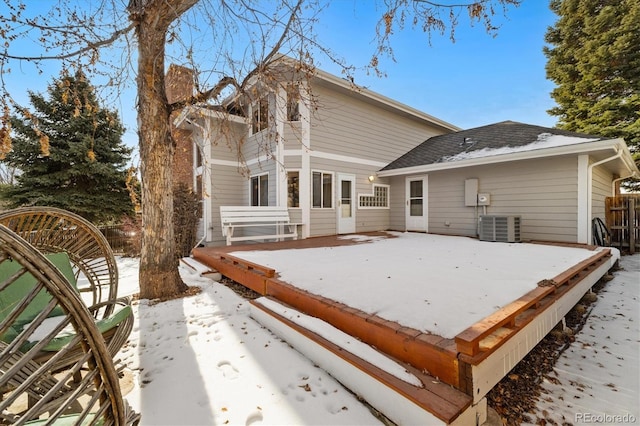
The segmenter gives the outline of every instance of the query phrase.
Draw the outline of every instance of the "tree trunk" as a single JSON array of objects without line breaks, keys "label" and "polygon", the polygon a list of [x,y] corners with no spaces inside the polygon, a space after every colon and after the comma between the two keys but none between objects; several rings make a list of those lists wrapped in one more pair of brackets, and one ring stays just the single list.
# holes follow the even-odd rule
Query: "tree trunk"
[{"label": "tree trunk", "polygon": [[169,121],[169,108],[165,94],[164,77],[164,48],[167,29],[173,18],[167,16],[171,11],[171,7],[157,5],[167,2],[155,2],[155,7],[145,7],[143,15],[139,16],[138,35],[138,119],[139,145],[141,161],[142,205],[142,242],[139,277],[140,285],[140,297],[149,299],[169,297],[179,294],[187,289],[178,272],[178,260],[174,236],[172,188],[173,184],[172,169],[175,146],[170,134]]}]

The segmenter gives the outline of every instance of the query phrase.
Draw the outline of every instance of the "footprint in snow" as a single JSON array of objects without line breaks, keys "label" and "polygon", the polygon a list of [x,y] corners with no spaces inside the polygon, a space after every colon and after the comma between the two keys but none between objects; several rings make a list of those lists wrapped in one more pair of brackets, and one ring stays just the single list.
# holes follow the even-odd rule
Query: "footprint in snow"
[{"label": "footprint in snow", "polygon": [[262,411],[256,410],[249,415],[245,423],[246,426],[255,425],[253,424],[261,423],[263,420],[263,416],[261,412]]},{"label": "footprint in snow", "polygon": [[217,366],[222,372],[224,377],[232,380],[237,378],[238,376],[238,371],[230,362],[226,361],[220,361]]}]

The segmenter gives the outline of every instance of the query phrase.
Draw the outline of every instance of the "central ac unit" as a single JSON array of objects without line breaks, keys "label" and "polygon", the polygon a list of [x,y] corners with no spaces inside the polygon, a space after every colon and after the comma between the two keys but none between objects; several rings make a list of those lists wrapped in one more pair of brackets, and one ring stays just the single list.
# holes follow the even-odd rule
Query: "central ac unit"
[{"label": "central ac unit", "polygon": [[505,216],[481,215],[479,225],[479,239],[483,241],[506,242],[520,242],[520,216]]}]

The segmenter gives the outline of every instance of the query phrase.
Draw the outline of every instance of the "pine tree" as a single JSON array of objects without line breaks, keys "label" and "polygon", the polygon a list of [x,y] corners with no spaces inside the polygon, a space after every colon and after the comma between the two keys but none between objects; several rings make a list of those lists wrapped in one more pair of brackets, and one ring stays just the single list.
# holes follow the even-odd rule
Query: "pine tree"
[{"label": "pine tree", "polygon": [[94,88],[79,71],[73,76],[65,74],[48,86],[48,99],[37,93],[29,92],[33,112],[23,109],[11,119],[13,133],[13,148],[6,158],[6,162],[22,171],[16,178],[17,184],[6,193],[12,207],[35,205],[54,206],[72,211],[94,222],[103,223],[120,218],[124,214],[132,214],[133,206],[126,185],[127,172],[126,167],[132,151],[121,142],[124,129],[116,113],[100,107]]},{"label": "pine tree", "polygon": [[636,0],[551,0],[550,8],[559,18],[554,27],[548,28],[545,41],[551,46],[543,48],[548,60],[546,68],[548,78],[558,85],[551,94],[558,106],[548,111],[559,118],[559,127],[573,131],[578,131],[608,137],[623,137],[637,157],[640,146],[640,2]]}]

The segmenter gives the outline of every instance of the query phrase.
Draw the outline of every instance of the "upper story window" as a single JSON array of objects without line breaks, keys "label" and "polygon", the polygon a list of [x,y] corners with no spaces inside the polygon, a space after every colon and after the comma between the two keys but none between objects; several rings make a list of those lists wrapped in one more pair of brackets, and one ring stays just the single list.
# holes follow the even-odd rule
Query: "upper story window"
[{"label": "upper story window", "polygon": [[359,195],[359,208],[380,208],[382,209],[389,208],[389,186],[387,185],[373,184],[373,195]]},{"label": "upper story window", "polygon": [[265,96],[258,101],[252,108],[252,129],[254,134],[259,132],[267,128],[269,124],[269,117],[268,98]]},{"label": "upper story window", "polygon": [[333,208],[333,174],[326,172],[312,172],[312,208]]},{"label": "upper story window", "polygon": [[268,174],[264,174],[251,177],[251,206],[268,206]]},{"label": "upper story window", "polygon": [[288,85],[287,88],[287,121],[300,121],[299,103],[300,99],[299,87],[296,85]]}]

